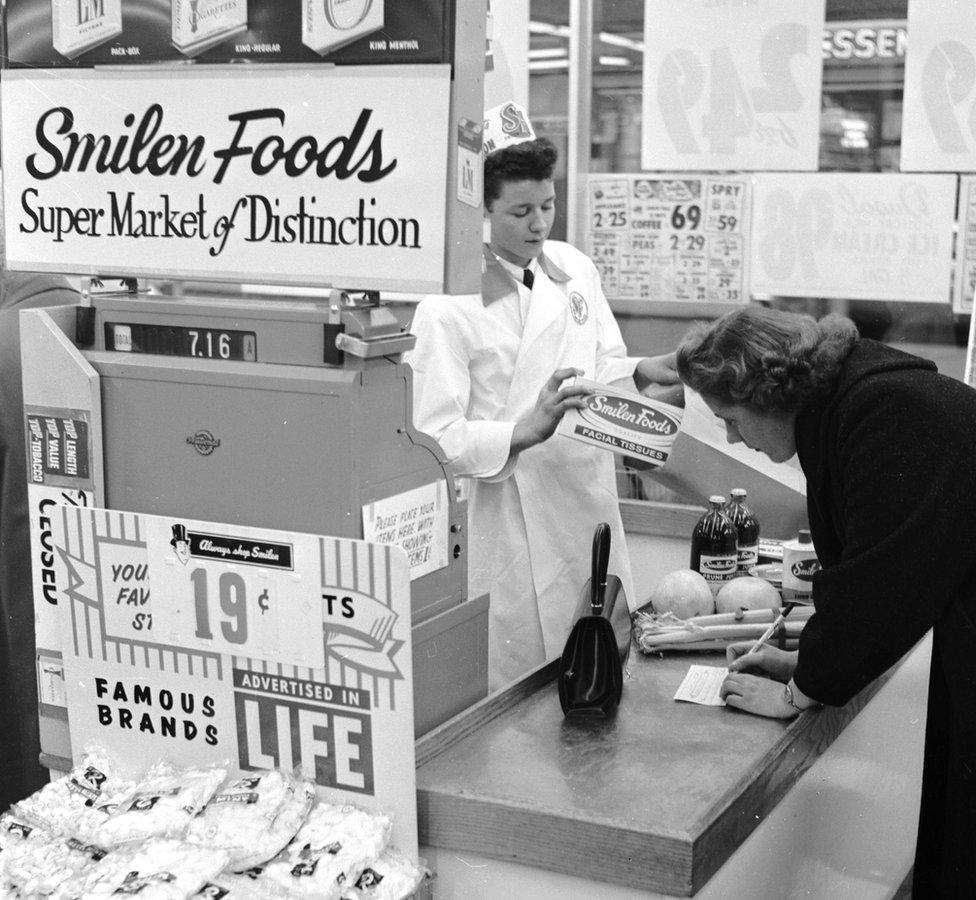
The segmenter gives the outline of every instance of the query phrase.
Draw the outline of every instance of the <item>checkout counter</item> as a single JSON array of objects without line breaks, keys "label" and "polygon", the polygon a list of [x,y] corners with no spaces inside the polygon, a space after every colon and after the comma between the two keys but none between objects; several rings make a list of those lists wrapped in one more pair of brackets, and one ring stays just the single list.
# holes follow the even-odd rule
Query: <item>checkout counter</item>
[{"label": "checkout counter", "polygon": [[[930,642],[927,637],[896,666],[842,708],[811,710],[788,722],[672,700],[690,664],[724,665],[724,658],[714,653],[631,654],[626,665],[623,700],[612,720],[574,722],[563,718],[555,685],[556,663],[547,664],[507,690],[483,701],[418,740],[418,811],[421,851],[436,874],[434,897],[635,900],[692,896],[706,900],[807,898],[865,900],[898,897],[912,864],[917,824]],[[622,513],[637,584],[651,584],[667,571],[686,565],[689,535],[700,509],[622,501]]]}]

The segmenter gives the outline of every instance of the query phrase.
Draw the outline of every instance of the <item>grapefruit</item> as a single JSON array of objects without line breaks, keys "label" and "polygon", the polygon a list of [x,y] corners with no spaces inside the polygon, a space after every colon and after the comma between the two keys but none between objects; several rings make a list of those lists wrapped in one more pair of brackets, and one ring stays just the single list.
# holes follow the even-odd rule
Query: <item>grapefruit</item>
[{"label": "grapefruit", "polygon": [[754,576],[742,576],[733,579],[722,586],[715,599],[716,611],[720,613],[736,612],[740,610],[769,609],[779,609],[783,604],[780,593],[767,580]]},{"label": "grapefruit", "polygon": [[702,575],[690,569],[679,569],[666,574],[653,590],[649,598],[655,613],[671,612],[679,618],[686,619],[694,616],[712,614],[715,610],[715,601],[710,587]]}]

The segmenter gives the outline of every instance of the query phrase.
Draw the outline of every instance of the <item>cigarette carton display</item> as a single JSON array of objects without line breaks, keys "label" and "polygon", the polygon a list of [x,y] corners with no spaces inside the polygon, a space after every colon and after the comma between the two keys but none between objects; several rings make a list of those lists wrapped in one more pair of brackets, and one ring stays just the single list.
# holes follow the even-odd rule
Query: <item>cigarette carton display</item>
[{"label": "cigarette carton display", "polygon": [[575,384],[589,388],[592,392],[587,398],[585,407],[581,410],[569,409],[556,429],[558,433],[592,445],[638,458],[652,467],[662,466],[667,462],[676,436],[681,424],[683,412],[680,408],[633,393],[583,379],[576,379]]},{"label": "cigarette carton display", "polygon": [[186,56],[193,57],[234,35],[247,29],[247,0],[172,0],[172,44]]},{"label": "cigarette carton display", "polygon": [[121,34],[122,28],[121,0],[52,0],[52,17],[53,47],[67,59],[74,59],[83,53]]},{"label": "cigarette carton display", "polygon": [[384,27],[384,0],[304,0],[302,23],[302,42],[317,54],[324,55]]}]

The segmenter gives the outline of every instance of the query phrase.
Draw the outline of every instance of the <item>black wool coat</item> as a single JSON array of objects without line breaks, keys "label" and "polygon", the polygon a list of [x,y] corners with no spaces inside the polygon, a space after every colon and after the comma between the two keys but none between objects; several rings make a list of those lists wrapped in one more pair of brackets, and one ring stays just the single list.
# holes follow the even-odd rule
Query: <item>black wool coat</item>
[{"label": "black wool coat", "polygon": [[802,692],[825,704],[842,705],[901,658],[930,628],[934,629],[921,805],[913,898],[976,898],[976,390],[938,373],[933,363],[865,339],[851,351],[832,395],[801,410],[796,421],[797,453],[807,479],[808,522],[823,570],[813,580],[814,612],[800,639],[795,681]]}]

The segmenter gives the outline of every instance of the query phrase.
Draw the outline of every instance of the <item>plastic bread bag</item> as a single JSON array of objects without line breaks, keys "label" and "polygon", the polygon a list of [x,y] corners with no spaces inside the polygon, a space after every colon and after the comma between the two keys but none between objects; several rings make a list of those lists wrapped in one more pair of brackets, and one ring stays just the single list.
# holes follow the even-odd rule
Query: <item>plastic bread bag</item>
[{"label": "plastic bread bag", "polygon": [[9,851],[26,843],[46,843],[53,839],[52,832],[28,817],[21,816],[12,811],[0,815],[0,864],[5,859],[4,852]]},{"label": "plastic bread bag", "polygon": [[428,875],[428,870],[415,864],[400,851],[389,845],[382,852],[378,858],[364,869],[354,884],[345,887],[341,894],[342,900],[401,900],[413,894]]},{"label": "plastic bread bag", "polygon": [[122,799],[130,794],[135,785],[133,780],[122,777],[106,752],[98,748],[87,748],[80,763],[66,775],[47,784],[33,794],[15,804],[13,808],[16,814],[40,824],[53,831],[78,837],[87,842],[93,842],[95,833]]},{"label": "plastic bread bag", "polygon": [[378,857],[388,842],[392,825],[390,817],[371,814],[350,805],[338,806],[321,803],[314,806],[307,820],[281,858],[274,860],[265,867],[263,877],[279,885],[297,897],[313,897],[319,900],[339,900],[343,889],[357,880],[364,869]]},{"label": "plastic bread bag", "polygon": [[243,875],[225,872],[217,876],[213,881],[206,884],[193,896],[194,900],[255,900],[290,900],[292,895],[280,886],[266,881],[258,875],[253,878]]},{"label": "plastic bread bag", "polygon": [[36,847],[42,847],[54,839],[54,835],[37,823],[8,811],[0,816],[0,897],[15,897],[19,894],[13,882],[15,875],[13,871],[8,875],[7,868],[12,868],[20,854]]},{"label": "plastic bread bag", "polygon": [[291,841],[303,823],[314,800],[314,788],[311,782],[297,778],[281,770],[255,772],[233,780],[221,787],[210,800],[200,815],[190,821],[185,840],[226,850],[230,857],[230,869],[237,871],[254,867],[273,858]]},{"label": "plastic bread bag", "polygon": [[206,884],[214,880],[226,865],[227,857],[224,852],[211,848],[189,844],[178,839],[160,838],[126,846],[111,852],[87,873],[65,884],[52,896],[52,900],[94,900],[98,898],[131,895],[138,895],[139,900],[183,900],[194,895]]},{"label": "plastic bread bag", "polygon": [[95,830],[94,843],[109,848],[154,837],[183,837],[190,822],[208,802],[228,774],[225,768],[218,766],[178,769],[165,762],[156,764],[137,785],[125,801]]},{"label": "plastic bread bag", "polygon": [[4,883],[17,891],[16,896],[33,898],[50,897],[60,888],[92,870],[106,855],[106,851],[94,845],[84,843],[77,838],[53,837],[49,840],[39,841],[26,840],[6,850],[0,857],[0,871]]}]

